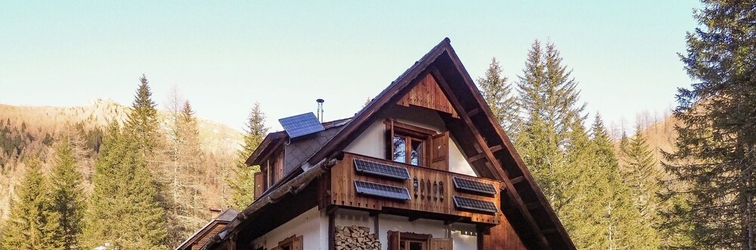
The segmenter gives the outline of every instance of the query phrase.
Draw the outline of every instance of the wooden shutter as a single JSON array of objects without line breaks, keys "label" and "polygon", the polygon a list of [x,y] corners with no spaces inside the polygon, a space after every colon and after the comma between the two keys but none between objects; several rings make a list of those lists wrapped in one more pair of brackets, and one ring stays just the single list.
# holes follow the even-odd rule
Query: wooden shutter
[{"label": "wooden shutter", "polygon": [[385,121],[384,120],[386,134],[385,132],[385,141],[386,159],[392,161],[393,161],[393,153],[394,149],[393,140],[394,135],[393,120],[389,119]]},{"label": "wooden shutter", "polygon": [[264,190],[264,183],[263,172],[258,172],[254,173],[254,187],[253,187],[254,197],[255,201],[258,197],[259,199]]},{"label": "wooden shutter", "polygon": [[431,137],[430,154],[430,167],[435,169],[447,171],[449,170],[449,132],[447,131],[440,134],[434,135]]},{"label": "wooden shutter", "polygon": [[303,236],[301,235],[297,237],[292,241],[292,250],[303,250]]},{"label": "wooden shutter", "polygon": [[452,250],[453,246],[453,242],[451,238],[432,238],[430,242],[430,250]]},{"label": "wooden shutter", "polygon": [[283,151],[276,156],[274,166],[275,172],[274,176],[275,176],[273,183],[276,183],[282,179],[284,175],[284,156]]},{"label": "wooden shutter", "polygon": [[388,243],[388,250],[399,250],[400,244],[400,233],[397,231],[388,231],[387,235]]}]

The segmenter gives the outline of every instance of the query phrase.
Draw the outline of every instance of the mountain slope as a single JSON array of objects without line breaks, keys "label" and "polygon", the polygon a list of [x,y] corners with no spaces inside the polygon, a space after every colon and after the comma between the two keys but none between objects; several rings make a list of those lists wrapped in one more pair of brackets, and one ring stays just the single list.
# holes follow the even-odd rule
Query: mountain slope
[{"label": "mountain slope", "polygon": [[[55,140],[63,133],[78,133],[83,147],[78,151],[79,169],[84,175],[84,188],[87,192],[91,191],[91,178],[97,151],[101,142],[102,133],[109,121],[124,122],[129,111],[129,107],[107,100],[99,99],[91,102],[88,106],[68,107],[40,106],[16,106],[0,104],[0,191],[0,227],[8,215],[11,196],[25,170],[23,160],[33,155],[37,155],[44,161],[43,172],[48,172],[51,164],[49,159],[53,152],[52,147]],[[207,197],[207,207],[224,207],[226,203],[227,188],[225,182],[229,172],[227,168],[232,165],[235,155],[243,140],[243,132],[219,123],[199,118],[198,123],[202,151],[205,157],[204,164],[208,170],[202,185]],[[170,112],[161,109],[159,113],[162,128],[166,133],[170,127]]]}]

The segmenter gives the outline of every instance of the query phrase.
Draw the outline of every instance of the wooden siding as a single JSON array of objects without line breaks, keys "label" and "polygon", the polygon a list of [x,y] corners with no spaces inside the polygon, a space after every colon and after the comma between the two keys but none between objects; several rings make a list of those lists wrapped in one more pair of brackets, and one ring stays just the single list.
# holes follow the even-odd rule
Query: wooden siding
[{"label": "wooden siding", "polygon": [[482,238],[483,249],[497,249],[520,250],[525,250],[529,249],[525,246],[520,238],[512,227],[508,220],[504,217],[499,225],[494,226],[488,229],[487,232],[482,235],[478,235]]},{"label": "wooden siding", "polygon": [[422,107],[447,113],[458,118],[456,111],[443,92],[434,78],[431,74],[426,74],[415,87],[399,100],[397,104],[408,107],[411,105]]},{"label": "wooden siding", "polygon": [[[456,176],[492,184],[496,187],[500,187],[501,183],[494,180],[478,178],[429,168],[420,167],[379,159],[347,153],[342,160],[331,169],[330,176],[330,197],[324,205],[333,205],[380,211],[387,208],[405,211],[416,212],[418,218],[422,218],[429,213],[461,217],[475,223],[492,224],[499,224],[502,215],[498,200],[500,196],[499,192],[492,196],[470,194],[456,191],[453,184],[452,177]],[[355,158],[363,159],[405,167],[409,171],[410,179],[405,181],[388,179],[356,173],[353,162]],[[411,198],[409,201],[401,201],[368,196],[357,194],[355,188],[354,180],[370,182],[400,187],[408,188]],[[495,203],[498,211],[492,214],[486,213],[480,213],[456,209],[452,198],[454,195],[469,198],[491,201]],[[414,178],[418,179],[418,189],[413,188]]]}]

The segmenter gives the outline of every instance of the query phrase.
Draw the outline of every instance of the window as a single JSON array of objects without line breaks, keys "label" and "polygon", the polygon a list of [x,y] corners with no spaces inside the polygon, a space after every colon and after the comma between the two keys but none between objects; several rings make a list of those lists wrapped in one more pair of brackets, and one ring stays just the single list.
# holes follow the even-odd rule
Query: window
[{"label": "window", "polygon": [[389,119],[385,121],[387,133],[387,159],[397,162],[418,166],[435,168],[441,170],[448,170],[448,133],[443,133],[439,134],[435,131],[394,121]]},{"label": "window", "polygon": [[429,234],[421,234],[409,232],[388,231],[388,250],[452,250],[453,241],[449,238],[434,238]]},{"label": "window", "polygon": [[261,166],[261,170],[263,174],[262,178],[264,183],[264,189],[266,190],[272,186],[283,177],[283,150],[279,149],[263,162]]},{"label": "window", "polygon": [[425,139],[416,138],[410,135],[402,134],[395,133],[392,140],[393,146],[392,156],[392,160],[398,162],[405,163],[417,166],[423,166],[425,165],[423,160],[425,159],[424,154],[425,153],[424,146]]},{"label": "window", "polygon": [[272,248],[272,250],[302,250],[303,248],[303,236],[299,236],[293,235],[288,238],[287,238],[282,241],[280,241],[276,247]]}]

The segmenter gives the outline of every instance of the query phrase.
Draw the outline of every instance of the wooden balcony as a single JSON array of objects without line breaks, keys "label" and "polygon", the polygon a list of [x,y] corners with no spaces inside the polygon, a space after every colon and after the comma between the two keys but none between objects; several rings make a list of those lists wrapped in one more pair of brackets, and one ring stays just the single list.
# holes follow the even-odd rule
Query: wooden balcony
[{"label": "wooden balcony", "polygon": [[430,218],[488,224],[500,224],[501,210],[499,203],[501,183],[494,180],[479,178],[450,172],[415,166],[359,155],[346,153],[343,159],[330,170],[330,181],[322,183],[327,195],[323,199],[321,205],[326,206],[332,205],[366,210],[374,212],[406,215],[412,218]]}]

